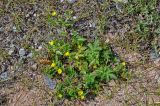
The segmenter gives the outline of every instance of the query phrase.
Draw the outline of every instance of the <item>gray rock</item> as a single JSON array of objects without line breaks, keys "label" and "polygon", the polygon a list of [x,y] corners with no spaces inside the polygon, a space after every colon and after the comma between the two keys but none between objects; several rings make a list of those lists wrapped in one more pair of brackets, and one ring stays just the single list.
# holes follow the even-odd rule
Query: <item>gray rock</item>
[{"label": "gray rock", "polygon": [[26,18],[29,17],[29,14],[26,14]]},{"label": "gray rock", "polygon": [[3,32],[3,28],[1,26],[0,28],[0,32]]},{"label": "gray rock", "polygon": [[77,17],[75,16],[73,16],[73,19],[77,19]]},{"label": "gray rock", "polygon": [[42,45],[41,44],[38,48],[38,50],[41,50],[42,49]]},{"label": "gray rock", "polygon": [[9,79],[8,78],[8,73],[7,72],[3,72],[0,76],[0,79],[5,80]]},{"label": "gray rock", "polygon": [[29,57],[31,58],[33,55],[33,53],[30,53],[26,56]]},{"label": "gray rock", "polygon": [[52,90],[54,89],[56,85],[56,81],[53,80],[47,76],[44,76],[44,81],[47,86]]},{"label": "gray rock", "polygon": [[67,0],[69,3],[73,3],[77,1],[75,0]]},{"label": "gray rock", "polygon": [[13,26],[12,28],[13,32],[17,32],[17,30],[16,26]]},{"label": "gray rock", "polygon": [[89,27],[91,27],[95,28],[96,24],[93,22],[91,23],[89,23]]},{"label": "gray rock", "polygon": [[154,51],[153,50],[150,54],[150,58],[153,60],[157,59],[158,58],[158,54]]},{"label": "gray rock", "polygon": [[61,3],[65,1],[64,0],[60,0]]},{"label": "gray rock", "polygon": [[25,49],[23,48],[22,47],[19,51],[20,58],[21,56],[22,58],[25,54]]},{"label": "gray rock", "polygon": [[10,55],[12,55],[14,53],[15,49],[15,48],[13,44],[10,45],[10,49],[8,53]]},{"label": "gray rock", "polygon": [[33,14],[34,17],[38,16],[36,15],[38,14]]},{"label": "gray rock", "polygon": [[11,48],[8,53],[10,55],[12,55],[13,54],[15,49],[13,48]]}]

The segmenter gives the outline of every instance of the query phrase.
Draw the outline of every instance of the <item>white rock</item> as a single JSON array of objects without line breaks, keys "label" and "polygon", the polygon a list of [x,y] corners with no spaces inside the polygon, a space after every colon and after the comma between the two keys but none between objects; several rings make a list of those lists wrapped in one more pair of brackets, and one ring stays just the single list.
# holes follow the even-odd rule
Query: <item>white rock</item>
[{"label": "white rock", "polygon": [[26,17],[29,17],[29,14],[27,14]]},{"label": "white rock", "polygon": [[21,56],[22,58],[25,54],[25,52],[24,48],[21,48],[19,51],[20,58]]},{"label": "white rock", "polygon": [[32,57],[33,55],[33,53],[30,53],[26,56],[28,57]]},{"label": "white rock", "polygon": [[41,44],[38,48],[38,50],[41,50],[42,49],[42,45]]},{"label": "white rock", "polygon": [[77,19],[77,17],[75,16],[73,16],[73,19]]},{"label": "white rock", "polygon": [[13,55],[11,54],[15,51],[14,50],[13,48],[9,50],[8,54],[11,55]]},{"label": "white rock", "polygon": [[16,26],[13,26],[12,28],[13,32],[17,32],[17,30]]},{"label": "white rock", "polygon": [[36,15],[38,14],[33,14],[34,17],[38,16]]},{"label": "white rock", "polygon": [[69,3],[73,3],[77,1],[75,0],[67,0]]}]

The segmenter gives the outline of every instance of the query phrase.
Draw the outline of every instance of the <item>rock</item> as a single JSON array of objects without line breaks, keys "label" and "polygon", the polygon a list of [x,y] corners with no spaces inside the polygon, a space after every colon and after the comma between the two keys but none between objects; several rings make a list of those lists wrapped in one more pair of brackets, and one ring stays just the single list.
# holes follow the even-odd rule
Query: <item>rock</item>
[{"label": "rock", "polygon": [[90,23],[89,22],[89,27],[91,27],[95,28],[96,26],[94,22]]},{"label": "rock", "polygon": [[26,17],[27,19],[29,16],[29,14],[27,14]]},{"label": "rock", "polygon": [[41,44],[38,48],[39,52],[42,48],[42,45]]},{"label": "rock", "polygon": [[36,15],[38,14],[33,14],[34,17],[38,16]]},{"label": "rock", "polygon": [[13,32],[17,32],[17,30],[16,26],[13,26],[12,28]]},{"label": "rock", "polygon": [[31,58],[33,55],[33,53],[30,53],[26,56],[29,57]]},{"label": "rock", "polygon": [[8,53],[10,55],[12,55],[14,53],[15,49],[14,45],[13,44],[9,47],[11,48]]},{"label": "rock", "polygon": [[61,3],[65,1],[64,0],[60,0]]},{"label": "rock", "polygon": [[120,12],[122,13],[122,6],[118,4],[116,4],[116,9]]},{"label": "rock", "polygon": [[37,70],[38,66],[38,64],[36,63],[32,65],[31,68],[33,70]]},{"label": "rock", "polygon": [[77,1],[75,0],[67,0],[69,3],[73,3]]},{"label": "rock", "polygon": [[0,32],[3,32],[3,28],[1,26],[0,28]]},{"label": "rock", "polygon": [[73,16],[73,19],[77,19],[77,17],[75,16]]},{"label": "rock", "polygon": [[12,55],[13,54],[15,49],[13,48],[11,48],[8,53],[10,55]]},{"label": "rock", "polygon": [[44,76],[44,81],[47,86],[52,90],[54,89],[56,85],[56,81],[53,80],[47,76]]},{"label": "rock", "polygon": [[150,54],[150,56],[151,60],[155,60],[159,58],[160,57],[160,53],[155,50],[152,50]]},{"label": "rock", "polygon": [[7,72],[3,72],[0,76],[0,79],[5,80],[9,79],[8,78],[8,73]]},{"label": "rock", "polygon": [[21,56],[22,58],[25,54],[25,49],[23,48],[22,47],[19,51],[20,58]]}]

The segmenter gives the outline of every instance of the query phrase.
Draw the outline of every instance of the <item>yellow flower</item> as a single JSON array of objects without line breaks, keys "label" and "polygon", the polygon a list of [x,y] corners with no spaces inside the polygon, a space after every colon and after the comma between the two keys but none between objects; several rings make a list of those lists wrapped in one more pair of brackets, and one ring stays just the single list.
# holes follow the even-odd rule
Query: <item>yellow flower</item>
[{"label": "yellow flower", "polygon": [[62,69],[59,68],[57,71],[58,74],[62,74]]},{"label": "yellow flower", "polygon": [[120,63],[124,66],[127,64],[124,62]]},{"label": "yellow flower", "polygon": [[52,67],[54,68],[56,65],[55,63],[52,63],[51,66]]},{"label": "yellow flower", "polygon": [[63,95],[62,94],[58,94],[58,98],[62,98]]},{"label": "yellow flower", "polygon": [[51,46],[54,45],[54,41],[50,41],[49,43]]},{"label": "yellow flower", "polygon": [[63,55],[65,56],[69,56],[70,54],[71,53],[67,52]]},{"label": "yellow flower", "polygon": [[56,10],[55,12],[54,10],[51,15],[54,16],[58,15],[57,14]]},{"label": "yellow flower", "polygon": [[81,98],[79,99],[84,100],[85,97],[83,95],[79,97]]},{"label": "yellow flower", "polygon": [[83,95],[83,91],[81,90],[79,91],[78,92],[78,96],[82,96]]}]

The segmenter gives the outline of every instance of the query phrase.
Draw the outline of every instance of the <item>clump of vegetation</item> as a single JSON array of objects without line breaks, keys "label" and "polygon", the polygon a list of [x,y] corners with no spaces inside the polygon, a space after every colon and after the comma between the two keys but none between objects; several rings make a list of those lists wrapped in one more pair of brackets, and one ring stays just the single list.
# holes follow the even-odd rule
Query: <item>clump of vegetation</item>
[{"label": "clump of vegetation", "polygon": [[137,24],[135,28],[135,31],[139,33],[139,34],[143,36],[141,37],[147,38],[151,35],[159,35],[160,33],[160,26],[159,28],[160,20],[159,22],[160,18],[159,13],[157,8],[158,0],[152,0],[148,1],[144,0],[136,0],[132,1],[128,1],[130,2],[126,5],[126,9],[128,13],[128,15],[133,16]]},{"label": "clump of vegetation", "polygon": [[[102,42],[98,39],[97,39],[90,41],[78,34],[78,32],[71,27],[73,23],[69,14],[67,17],[59,17],[55,11],[52,14],[47,17],[49,24],[50,24],[56,28],[58,27],[61,29],[58,37],[50,41],[48,45],[47,44],[49,56],[51,63],[44,71],[48,76],[57,80],[56,93],[56,94],[58,98],[79,99],[83,100],[89,96],[94,95],[95,95],[101,90],[102,86],[112,79],[116,79],[122,77],[126,71],[126,66],[125,62],[120,62],[117,58],[113,53],[108,44]],[[68,12],[64,14],[70,13],[68,14],[72,13],[67,11]]]}]

